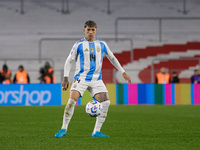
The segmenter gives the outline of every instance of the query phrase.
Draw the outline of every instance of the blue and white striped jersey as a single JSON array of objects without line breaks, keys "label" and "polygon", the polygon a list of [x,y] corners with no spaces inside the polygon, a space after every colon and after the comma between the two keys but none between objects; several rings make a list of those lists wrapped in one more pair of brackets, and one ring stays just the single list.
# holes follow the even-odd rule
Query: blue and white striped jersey
[{"label": "blue and white striped jersey", "polygon": [[[84,38],[79,41],[75,43],[68,57],[66,62],[69,62],[76,61],[76,68],[75,72],[74,79],[83,79],[88,82],[100,80],[102,79],[102,75],[101,71],[103,60],[103,54],[104,56],[105,54],[112,63],[113,58],[116,59],[112,52],[110,50],[106,42],[96,38],[95,39],[93,42],[89,42]],[[64,76],[68,76],[69,74],[69,70],[67,71],[66,72],[67,66],[65,66],[64,70]],[[124,71],[120,64],[118,63],[117,69],[123,72]]]}]

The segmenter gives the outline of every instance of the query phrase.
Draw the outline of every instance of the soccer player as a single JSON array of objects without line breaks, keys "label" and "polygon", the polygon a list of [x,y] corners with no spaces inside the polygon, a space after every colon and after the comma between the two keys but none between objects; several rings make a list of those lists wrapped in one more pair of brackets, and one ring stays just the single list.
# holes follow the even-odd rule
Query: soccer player
[{"label": "soccer player", "polygon": [[74,112],[74,109],[76,102],[80,96],[83,96],[83,94],[87,89],[91,95],[94,99],[99,101],[102,105],[102,113],[96,118],[96,122],[93,133],[92,132],[92,137],[110,137],[107,135],[103,134],[100,130],[106,118],[110,102],[107,89],[102,80],[101,70],[102,66],[103,57],[104,53],[114,66],[121,72],[124,79],[131,83],[131,79],[126,73],[116,58],[110,50],[108,46],[105,41],[100,40],[95,37],[97,30],[97,24],[93,21],[90,20],[85,22],[84,28],[85,38],[81,39],[80,41],[76,42],[71,51],[65,63],[64,68],[64,77],[62,82],[62,86],[63,90],[67,90],[69,83],[68,79],[73,60],[76,62],[76,68],[74,77],[74,81],[71,87],[70,92],[70,97],[64,111],[63,122],[62,126],[58,133],[55,134],[55,137],[60,138],[66,135],[67,131],[68,125]]}]

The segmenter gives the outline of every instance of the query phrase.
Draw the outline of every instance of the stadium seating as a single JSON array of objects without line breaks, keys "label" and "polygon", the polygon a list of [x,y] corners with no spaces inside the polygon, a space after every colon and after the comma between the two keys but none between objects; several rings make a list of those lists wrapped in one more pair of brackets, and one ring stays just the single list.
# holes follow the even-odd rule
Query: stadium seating
[{"label": "stadium seating", "polygon": [[[151,81],[151,69],[152,61],[156,59],[154,63],[154,76],[155,78],[155,73],[157,73],[161,67],[165,67],[169,69],[170,73],[176,70],[179,74],[183,71],[181,70],[189,69],[189,67],[194,67],[198,64],[198,60],[193,60],[194,57],[198,57],[200,53],[200,42],[189,42],[185,44],[173,44],[168,45],[166,44],[162,46],[155,47],[155,46],[142,49],[134,49],[134,61],[131,63],[124,65],[124,67],[131,75],[133,82],[140,83],[150,83]],[[181,74],[181,82],[189,82],[189,77],[193,74],[193,70],[190,69],[190,72],[186,72],[188,73],[182,76]],[[118,82],[123,82],[123,81],[118,72],[117,76]],[[179,59],[183,59],[184,56],[184,58],[189,57],[190,60],[176,60]],[[123,59],[123,54],[122,56],[121,54],[119,59]],[[136,71],[132,71],[131,72],[132,68],[137,69]],[[169,59],[176,59],[174,60],[167,60]],[[155,51],[153,50],[156,49]]]},{"label": "stadium seating", "polygon": [[[175,2],[167,1],[148,1],[144,0],[136,1],[125,0],[121,1],[111,1],[111,14],[107,14],[107,0],[100,1],[96,0],[83,0],[70,1],[69,8],[70,14],[61,14],[62,8],[61,1],[45,0],[41,1],[33,0],[28,0],[24,1],[24,14],[20,15],[20,1],[16,0],[3,0],[0,4],[0,59],[5,58],[39,58],[39,41],[43,38],[81,38],[85,35],[82,32],[84,22],[89,19],[97,21],[98,29],[97,37],[104,38],[115,38],[115,22],[117,17],[167,17],[172,16],[185,17],[185,14],[182,13],[182,2],[180,1]],[[177,20],[172,23],[167,21],[163,23],[163,41],[158,41],[158,29],[157,22],[153,21],[134,21],[123,21],[119,22],[118,27],[119,32],[117,37],[125,38],[129,38],[133,40],[134,52],[134,62],[130,64],[130,50],[132,50],[127,42],[121,41],[109,41],[108,43],[111,49],[124,67],[129,70],[135,70],[133,74],[129,71],[130,75],[134,77],[133,82],[139,83],[143,81],[138,76],[140,71],[146,67],[157,54],[162,55],[170,54],[172,52],[185,52],[190,49],[195,50],[199,46],[192,43],[195,42],[187,43],[188,48],[183,44],[189,41],[197,41],[200,39],[200,35],[196,32],[199,28],[199,21],[183,21]],[[72,46],[75,41],[71,40],[65,41],[44,41],[42,44],[41,58],[52,58],[55,64],[56,82],[61,82],[63,67],[66,58]],[[15,72],[18,65],[22,63],[24,64],[32,79],[32,83],[37,83],[38,70],[44,64],[35,60],[34,65],[28,61],[18,61],[16,62],[8,62],[11,69]],[[111,70],[103,70],[103,77],[106,82],[113,82],[113,76],[117,75],[117,82],[124,82],[124,80],[118,77],[117,72],[113,74],[112,66],[105,58],[103,68]],[[187,3],[188,9],[190,10],[187,17],[198,17],[200,12],[197,2],[193,0]],[[171,44],[178,45],[174,50],[169,50]],[[159,48],[163,48],[162,53],[161,54]],[[0,61],[0,68],[4,62]],[[192,52],[191,56],[196,55],[196,54]]]},{"label": "stadium seating", "polygon": [[[184,45],[164,45],[162,50],[162,47],[160,47],[160,53],[155,54],[157,55],[162,54],[164,50],[164,53],[167,54],[174,52],[185,52],[187,51],[191,53],[187,55],[189,57],[179,57],[182,55],[175,53],[173,53],[173,55],[177,55],[177,57],[173,56],[172,59],[181,59],[179,60],[169,60],[165,61],[159,60],[159,64],[157,61],[157,64],[154,64],[154,69],[158,71],[154,71],[154,78],[155,76],[155,75],[159,70],[161,67],[165,67],[169,69],[169,73],[171,73],[174,71],[176,71],[179,75],[183,69],[184,70],[189,69],[189,67],[193,67],[198,65],[199,63],[199,61],[198,60],[194,60],[191,54],[192,54],[191,50],[193,50],[193,54],[198,53],[199,53],[200,47],[200,42],[190,42]],[[151,65],[150,65],[145,68],[139,73],[139,78],[140,78],[142,82],[147,83],[151,82],[151,79],[148,77],[150,73],[146,73],[151,71]],[[192,70],[187,76],[187,78],[180,78],[180,82],[185,83],[191,82],[190,81],[190,77],[193,72]],[[195,58],[198,58],[199,55],[194,55]],[[185,58],[187,60],[181,60]],[[167,50],[167,53],[165,53],[166,52]],[[186,52],[185,54],[187,54]],[[141,58],[143,58],[142,56]],[[188,51],[189,50],[191,51]]]}]

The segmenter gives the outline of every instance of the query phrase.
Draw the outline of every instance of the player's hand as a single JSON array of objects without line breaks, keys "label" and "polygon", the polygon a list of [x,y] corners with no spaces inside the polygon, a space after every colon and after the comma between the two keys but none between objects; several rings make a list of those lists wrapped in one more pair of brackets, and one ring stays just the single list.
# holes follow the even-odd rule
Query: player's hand
[{"label": "player's hand", "polygon": [[62,83],[62,89],[66,91],[67,90],[69,85],[68,78],[69,77],[64,77]]},{"label": "player's hand", "polygon": [[124,73],[122,73],[123,78],[127,81],[129,82],[127,83],[131,83],[131,80],[128,74],[127,75],[125,71]]}]

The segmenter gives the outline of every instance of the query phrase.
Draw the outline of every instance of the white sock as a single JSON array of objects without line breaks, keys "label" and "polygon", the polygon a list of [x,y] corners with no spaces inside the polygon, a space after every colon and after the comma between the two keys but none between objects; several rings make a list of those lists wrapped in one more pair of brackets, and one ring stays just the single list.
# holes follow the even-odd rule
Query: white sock
[{"label": "white sock", "polygon": [[71,119],[74,112],[74,108],[76,104],[76,101],[72,99],[69,99],[64,111],[63,119],[63,123],[61,129],[66,129],[67,130],[68,125]]},{"label": "white sock", "polygon": [[110,100],[106,100],[108,101],[105,101],[101,103],[102,105],[102,113],[97,117],[96,118],[96,122],[93,133],[97,132],[95,131],[100,131],[103,124],[107,116],[108,109],[110,104]]}]

